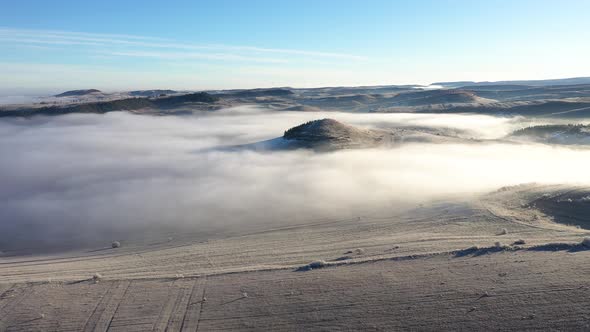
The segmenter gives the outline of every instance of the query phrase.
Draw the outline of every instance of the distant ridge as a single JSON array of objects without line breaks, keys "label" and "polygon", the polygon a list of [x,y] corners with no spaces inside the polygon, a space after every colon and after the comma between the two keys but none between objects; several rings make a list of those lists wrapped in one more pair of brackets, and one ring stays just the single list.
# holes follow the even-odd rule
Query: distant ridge
[{"label": "distant ridge", "polygon": [[129,95],[133,96],[148,97],[157,97],[163,95],[167,95],[179,93],[177,91],[173,90],[154,89],[156,90],[141,90],[131,91],[130,90]]},{"label": "distant ridge", "polygon": [[82,104],[63,106],[51,106],[33,109],[23,109],[0,112],[0,117],[15,116],[19,116],[26,117],[36,115],[57,115],[73,113],[95,113],[99,114],[116,111],[130,111],[144,109],[165,109],[180,106],[186,103],[197,103],[212,104],[219,100],[219,98],[204,92],[154,99],[144,98],[131,98],[101,102],[95,102]]},{"label": "distant ridge", "polygon": [[430,84],[442,86],[446,88],[452,88],[465,87],[476,86],[499,85],[504,85],[508,84],[513,85],[541,86],[566,85],[590,84],[590,77],[577,77],[573,78],[556,79],[538,80],[524,80],[502,81],[483,81],[479,82],[471,81],[443,82],[438,82]]},{"label": "distant ridge", "polygon": [[78,96],[82,96],[95,93],[103,93],[99,90],[95,89],[87,89],[83,90],[74,90],[68,91],[55,95],[55,97],[63,97]]},{"label": "distant ridge", "polygon": [[470,91],[452,89],[450,90],[443,89],[439,90],[424,90],[408,92],[404,92],[397,95],[392,99],[397,105],[417,106],[435,104],[460,103],[473,103],[483,101],[476,94]]},{"label": "distant ridge", "polygon": [[254,97],[275,96],[273,97],[282,96],[286,96],[294,94],[291,90],[283,88],[263,88],[261,89],[237,90],[224,91],[223,94],[224,97],[230,97],[249,98]]}]

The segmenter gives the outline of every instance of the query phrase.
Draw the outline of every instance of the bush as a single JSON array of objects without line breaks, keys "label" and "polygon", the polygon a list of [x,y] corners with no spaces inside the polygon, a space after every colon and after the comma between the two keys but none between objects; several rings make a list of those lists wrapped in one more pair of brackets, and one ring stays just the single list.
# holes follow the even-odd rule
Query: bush
[{"label": "bush", "polygon": [[319,261],[314,261],[297,269],[299,271],[308,271],[310,270],[322,268],[326,266],[326,262],[322,260],[317,260]]},{"label": "bush", "polygon": [[326,264],[326,262],[322,260],[318,260],[318,261],[311,262],[311,263],[307,265],[312,269],[316,268],[315,269],[324,267]]}]

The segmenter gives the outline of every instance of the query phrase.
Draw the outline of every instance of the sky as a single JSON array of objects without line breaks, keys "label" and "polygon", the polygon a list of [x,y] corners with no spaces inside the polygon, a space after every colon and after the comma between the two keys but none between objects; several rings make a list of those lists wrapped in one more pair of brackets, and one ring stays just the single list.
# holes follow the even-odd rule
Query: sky
[{"label": "sky", "polygon": [[399,84],[428,84],[436,81],[538,79],[590,76],[590,21],[586,18],[590,10],[590,0],[503,0],[489,1],[455,0],[372,0],[360,1],[338,0],[291,0],[139,1],[0,0],[0,94],[49,93],[72,89],[95,88],[108,91],[161,88],[197,90],[283,86],[301,87]]}]

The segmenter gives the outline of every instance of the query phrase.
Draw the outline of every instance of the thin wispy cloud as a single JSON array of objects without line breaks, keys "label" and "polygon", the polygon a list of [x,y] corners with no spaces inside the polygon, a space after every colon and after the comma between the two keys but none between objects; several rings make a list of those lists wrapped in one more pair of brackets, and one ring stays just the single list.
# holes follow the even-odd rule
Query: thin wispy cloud
[{"label": "thin wispy cloud", "polygon": [[[72,45],[94,47],[98,46],[111,51],[113,55],[138,57],[138,56],[155,58],[159,57],[167,59],[171,58],[200,59],[283,63],[289,60],[306,60],[320,58],[347,61],[356,61],[367,60],[363,56],[341,53],[291,49],[273,48],[238,45],[210,44],[202,45],[183,42],[169,39],[119,34],[101,34],[47,30],[37,30],[6,28],[0,28],[0,43],[54,45]],[[263,54],[271,54],[275,57],[264,57]],[[201,53],[188,52],[190,51],[200,51]]]},{"label": "thin wispy cloud", "polygon": [[49,39],[27,38],[18,38],[0,35],[0,43],[12,43],[26,45],[57,45],[55,46],[64,45],[74,45],[97,46],[103,46],[106,44],[101,43],[85,41]]},{"label": "thin wispy cloud", "polygon": [[166,39],[155,37],[147,36],[143,36],[124,34],[111,34],[91,33],[70,31],[56,30],[48,30],[28,29],[18,28],[4,27],[0,27],[0,33],[19,34],[37,35],[42,34],[49,36],[49,35],[60,36],[68,36],[72,38],[78,37],[81,38],[86,38],[90,37],[95,38],[104,38],[108,39],[115,38],[120,38],[140,40],[164,40]]},{"label": "thin wispy cloud", "polygon": [[217,60],[240,61],[271,63],[286,63],[289,61],[282,59],[266,58],[245,56],[233,54],[215,53],[204,53],[182,52],[112,52],[107,55],[118,56],[138,57],[168,59],[179,60],[200,59]]}]

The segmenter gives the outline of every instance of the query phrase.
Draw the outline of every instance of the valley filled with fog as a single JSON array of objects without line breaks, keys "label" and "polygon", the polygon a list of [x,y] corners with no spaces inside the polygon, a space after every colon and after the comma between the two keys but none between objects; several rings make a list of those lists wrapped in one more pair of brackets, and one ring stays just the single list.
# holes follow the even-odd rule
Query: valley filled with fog
[{"label": "valley filled with fog", "polygon": [[[502,187],[526,183],[585,185],[590,181],[585,170],[590,161],[590,150],[585,148],[514,141],[508,137],[515,130],[548,122],[520,117],[497,117],[484,115],[442,114],[360,114],[329,112],[278,112],[256,106],[241,106],[186,116],[139,116],[124,112],[101,114],[71,114],[57,117],[5,118],[0,121],[0,149],[4,157],[0,167],[0,218],[6,221],[0,225],[0,240],[7,251],[56,251],[107,245],[113,240],[141,239],[150,236],[163,239],[182,230],[201,240],[222,234],[245,234],[254,230],[269,229],[333,218],[356,218],[364,216],[389,216],[435,200],[454,199],[470,199]],[[282,137],[284,131],[305,122],[328,117],[360,128],[379,129],[420,128],[444,133],[460,140],[447,143],[411,142],[389,147],[364,149],[347,149],[325,152],[304,149],[284,150],[246,149],[241,146]]]}]

